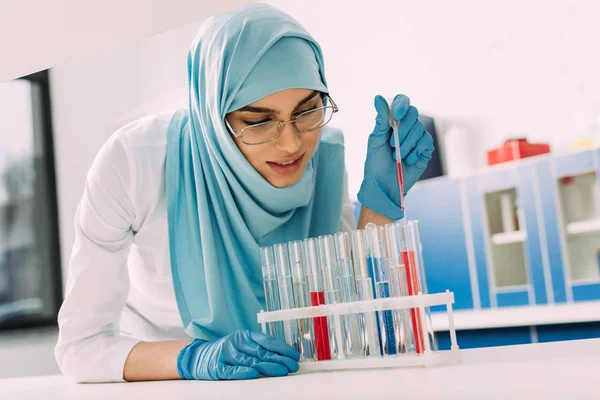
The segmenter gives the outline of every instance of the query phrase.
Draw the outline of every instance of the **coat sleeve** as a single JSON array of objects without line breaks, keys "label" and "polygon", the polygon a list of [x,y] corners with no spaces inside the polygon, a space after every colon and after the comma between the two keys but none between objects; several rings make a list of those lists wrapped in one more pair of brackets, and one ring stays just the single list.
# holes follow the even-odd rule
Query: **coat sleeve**
[{"label": "coat sleeve", "polygon": [[128,354],[139,341],[120,333],[119,322],[129,291],[129,279],[127,261],[133,238],[132,224],[135,218],[135,210],[131,200],[136,183],[135,166],[128,156],[127,148],[119,138],[113,136],[100,150],[87,176],[85,189],[77,209],[75,219],[75,238],[70,259],[65,295],[58,317],[59,335],[55,350],[55,356],[61,372],[79,382],[123,382],[123,369]]}]

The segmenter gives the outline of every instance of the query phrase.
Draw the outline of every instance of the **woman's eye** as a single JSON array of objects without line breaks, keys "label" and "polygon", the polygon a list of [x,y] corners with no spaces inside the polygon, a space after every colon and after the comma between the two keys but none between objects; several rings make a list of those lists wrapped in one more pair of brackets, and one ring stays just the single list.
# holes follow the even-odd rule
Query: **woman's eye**
[{"label": "woman's eye", "polygon": [[306,112],[313,111],[317,108],[319,107],[315,106],[311,108],[305,110],[299,111],[294,115],[295,117],[301,114]]}]

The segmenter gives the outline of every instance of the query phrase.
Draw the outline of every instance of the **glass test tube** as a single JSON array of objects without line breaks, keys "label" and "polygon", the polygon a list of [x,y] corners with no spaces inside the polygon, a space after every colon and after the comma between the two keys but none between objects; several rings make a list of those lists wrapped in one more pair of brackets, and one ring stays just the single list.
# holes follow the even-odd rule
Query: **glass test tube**
[{"label": "glass test tube", "polygon": [[[277,280],[280,298],[281,309],[285,310],[295,308],[295,301],[293,292],[291,271],[289,259],[287,242],[282,244],[277,244],[273,246],[277,276]],[[299,327],[297,320],[287,320],[283,321],[285,341],[299,353],[301,352],[301,344]]]},{"label": "glass test tube", "polygon": [[[389,275],[392,296],[397,297],[408,296],[408,289],[405,265],[402,260],[401,248],[403,240],[401,228],[401,223],[396,222],[385,225],[386,251],[387,255]],[[415,345],[411,318],[411,314],[409,309],[396,310],[394,314],[398,334],[397,337],[397,348],[400,353],[410,353],[415,352]]]},{"label": "glass test tube", "polygon": [[[410,267],[407,271],[407,274],[410,269],[412,279],[412,290],[415,295],[419,293],[426,294],[428,293],[426,281],[425,270],[422,251],[418,221],[414,220],[410,220],[403,224],[403,234],[406,245],[406,251],[402,254],[406,254],[406,260],[410,263]],[[430,342],[428,343],[430,349],[435,349],[435,344],[434,333],[432,329],[430,307],[424,308],[425,314],[423,316],[417,308],[416,322],[419,328],[418,330],[419,334],[418,336],[420,348],[418,352],[423,352],[427,348],[424,342],[425,338]],[[424,322],[427,332],[423,332],[420,318],[424,318]]]},{"label": "glass test tube", "polygon": [[[418,274],[416,268],[416,252],[406,223],[401,223],[400,228],[402,233],[401,252],[406,271],[408,294],[410,296],[417,295],[419,291]],[[423,353],[423,335],[421,327],[421,323],[420,311],[416,308],[410,309],[411,315],[411,321],[413,329],[415,345],[415,349],[418,354]]]},{"label": "glass test tube", "polygon": [[[325,296],[325,300],[326,304],[337,304],[341,302],[340,293],[340,285],[334,243],[332,235],[323,235],[318,238],[318,244],[319,254],[323,276]],[[328,318],[330,334],[330,341],[332,353],[339,359],[344,359],[346,356],[343,346],[343,338],[344,336],[342,322],[338,314]]]},{"label": "glass test tube", "polygon": [[[356,281],[357,295],[359,301],[371,300],[374,299],[372,280],[369,273],[369,266],[366,254],[366,236],[364,230],[356,230],[351,233],[352,251],[352,255],[354,263],[354,269]],[[360,331],[362,342],[362,355],[367,356],[381,356],[381,351],[378,321],[378,312],[367,312],[358,314],[361,329]]]},{"label": "glass test tube", "polygon": [[[268,312],[281,310],[279,293],[277,281],[275,262],[273,247],[269,246],[270,247],[262,247],[260,251],[262,267],[263,282],[265,294],[266,309]],[[269,329],[268,334],[278,337],[285,341],[285,338],[282,321],[276,321],[274,322],[269,322],[268,325]]]},{"label": "glass test tube", "polygon": [[[389,274],[385,264],[385,249],[383,239],[383,228],[379,227],[372,223],[366,225],[366,231],[368,239],[367,244],[367,254],[372,266],[377,298],[386,298],[390,297],[390,283],[388,277]],[[397,354],[396,337],[394,319],[392,310],[384,310],[379,312],[380,327],[381,333],[383,353],[390,355]]]},{"label": "glass test tube", "polygon": [[[307,276],[307,271],[304,251],[304,247],[302,241],[293,241],[288,243],[294,290],[295,308],[311,307]],[[301,339],[301,361],[312,361],[316,359],[315,338],[312,319],[308,318],[298,320]]]},{"label": "glass test tube", "polygon": [[[337,265],[340,287],[340,302],[353,302],[358,300],[356,286],[350,242],[350,235],[345,232],[341,232],[334,235],[335,251],[337,258]],[[359,317],[356,313],[342,316],[343,329],[346,334],[344,337],[343,348],[347,356],[362,356],[362,343],[360,333],[360,328]]]},{"label": "glass test tube", "polygon": [[[318,254],[317,239],[313,238],[304,239],[304,245],[310,300],[312,306],[316,306],[325,304],[325,299],[320,267],[318,259]],[[318,360],[331,360],[331,351],[329,337],[329,332],[327,322],[327,317],[313,317],[316,351]]]}]

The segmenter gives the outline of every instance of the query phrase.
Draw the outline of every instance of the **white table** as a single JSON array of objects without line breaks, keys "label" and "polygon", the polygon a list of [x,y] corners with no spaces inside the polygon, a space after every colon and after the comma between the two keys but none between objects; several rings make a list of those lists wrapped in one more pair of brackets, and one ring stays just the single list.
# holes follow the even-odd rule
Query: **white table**
[{"label": "white table", "polygon": [[470,399],[600,399],[600,339],[584,340],[463,350],[463,362],[457,365],[426,368],[422,367],[302,374],[279,378],[265,378],[249,381],[210,382],[194,381],[182,381],[104,384],[75,384],[67,378],[56,376],[35,377],[0,380],[0,399],[166,399],[296,399],[311,400],[316,398],[371,399],[437,399],[441,398]]}]

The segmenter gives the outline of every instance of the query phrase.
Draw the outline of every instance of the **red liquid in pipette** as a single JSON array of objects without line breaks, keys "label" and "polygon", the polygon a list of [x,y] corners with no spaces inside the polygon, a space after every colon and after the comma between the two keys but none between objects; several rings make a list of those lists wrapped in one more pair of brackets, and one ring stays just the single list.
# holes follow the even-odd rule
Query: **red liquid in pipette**
[{"label": "red liquid in pipette", "polygon": [[[327,321],[327,317],[315,317],[313,318],[315,333],[315,340],[317,356],[318,360],[331,360],[331,353]],[[310,297],[311,305],[314,306],[325,304],[324,295],[324,291],[317,292],[310,292]]]},{"label": "red liquid in pipette", "polygon": [[[410,296],[418,294],[420,288],[416,263],[416,256],[415,251],[403,251],[402,256],[406,271],[407,277],[408,294]],[[411,317],[414,335],[416,353],[423,353],[423,332],[422,330],[420,310],[415,308],[411,308]]]},{"label": "red liquid in pipette", "polygon": [[403,212],[404,210],[404,188],[403,175],[402,166],[400,161],[396,161],[397,167],[397,172],[398,180],[400,195],[400,205]]}]

